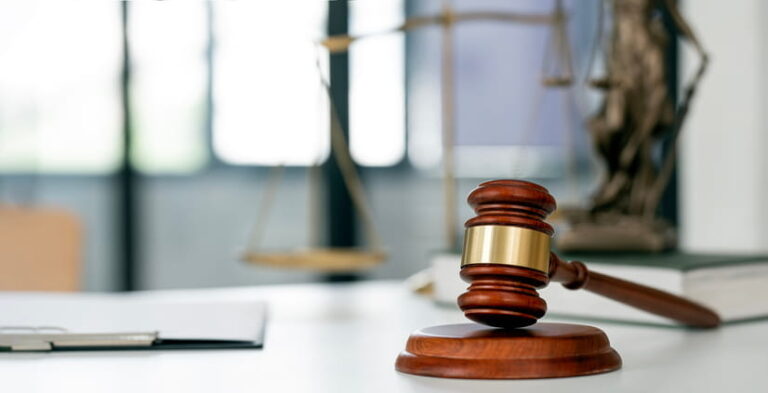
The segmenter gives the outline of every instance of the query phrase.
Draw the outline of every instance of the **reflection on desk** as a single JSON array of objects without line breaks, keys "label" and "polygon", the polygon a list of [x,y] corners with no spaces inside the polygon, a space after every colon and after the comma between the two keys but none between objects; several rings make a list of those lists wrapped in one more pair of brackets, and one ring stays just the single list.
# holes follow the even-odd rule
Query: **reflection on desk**
[{"label": "reflection on desk", "polygon": [[266,300],[270,307],[264,351],[223,350],[219,351],[97,352],[29,354],[0,354],[0,380],[3,391],[62,392],[143,392],[147,391],[224,392],[526,392],[682,392],[695,391],[768,392],[768,321],[728,325],[719,330],[703,331],[601,323],[594,323],[606,332],[625,363],[620,371],[595,376],[544,380],[497,381],[453,380],[419,377],[397,373],[394,369],[394,361],[411,331],[430,325],[465,322],[458,309],[436,307],[428,300],[409,293],[401,284],[394,282],[366,282],[346,285],[319,284],[154,292],[145,294],[159,299],[212,300]]}]

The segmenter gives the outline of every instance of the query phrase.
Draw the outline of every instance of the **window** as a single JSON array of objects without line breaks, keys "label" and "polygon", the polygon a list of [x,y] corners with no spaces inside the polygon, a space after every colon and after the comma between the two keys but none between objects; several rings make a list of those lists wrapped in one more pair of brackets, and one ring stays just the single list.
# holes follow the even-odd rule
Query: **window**
[{"label": "window", "polygon": [[[585,156],[589,148],[585,143],[583,124],[585,114],[576,105],[587,101],[581,86],[577,85],[568,89],[542,87],[542,63],[551,32],[549,25],[482,21],[458,23],[454,29],[455,162],[457,175],[465,177],[556,177],[562,175],[574,153],[570,149],[579,150]],[[414,30],[409,55],[409,124],[408,157],[415,167],[436,173],[442,159],[441,138],[441,31],[437,26]],[[578,78],[594,37],[594,20],[599,0],[588,3],[566,2],[570,34],[579,38],[569,40],[580,44],[573,49],[574,61]],[[463,0],[454,2],[455,11],[496,11],[526,14],[546,14],[552,12],[554,1],[525,0],[509,2]],[[437,15],[442,11],[439,2],[414,2],[416,16]]]},{"label": "window", "polygon": [[[324,161],[330,153],[330,104],[319,75],[327,72],[328,54],[317,45],[326,34],[327,2],[304,2],[299,6],[290,2],[236,1],[228,2],[129,2],[127,31],[130,57],[131,161],[144,173],[193,173],[208,162],[208,127],[211,118],[213,152],[226,163],[241,165],[310,165]],[[92,0],[57,2],[7,2],[0,5],[0,172],[109,173],[115,170],[121,158],[123,118],[120,90],[120,73],[122,68],[121,3]],[[391,166],[402,160],[405,150],[404,34],[391,32],[360,40],[350,48],[350,147],[353,158],[363,166]],[[350,2],[350,28],[353,35],[389,31],[403,22],[403,0]]]},{"label": "window", "polygon": [[[329,154],[328,97],[321,84],[317,63],[327,62],[327,53],[318,49],[317,43],[325,34],[326,5],[321,2],[304,4],[299,9],[288,3],[216,3],[215,33],[217,46],[214,71],[214,149],[224,161],[235,164],[285,165],[307,165],[324,160]],[[358,164],[369,166],[390,166],[400,161],[405,154],[404,59],[404,38],[401,32],[362,39],[350,47],[350,147],[352,156]],[[373,2],[350,2],[351,34],[377,33],[398,26],[403,20],[403,1]]]},{"label": "window", "polygon": [[[405,153],[405,59],[404,34],[399,32],[374,36],[360,40],[350,47],[350,148],[352,156],[358,164],[366,166],[391,166],[401,161]],[[392,30],[404,22],[404,5],[402,0],[389,0],[387,1],[370,1],[350,2],[350,31],[352,35],[362,35]]]},{"label": "window", "polygon": [[206,137],[207,101],[207,80],[208,16],[206,2],[131,2],[129,12],[129,38],[131,61],[131,102],[134,138],[131,156],[137,168],[146,173],[182,173],[194,171],[206,163],[207,155]]},{"label": "window", "polygon": [[324,1],[296,2],[241,1],[237,2],[214,2],[215,51],[213,89],[214,101],[214,151],[226,162],[234,164],[284,165],[309,165],[324,160],[329,152],[329,107],[327,95],[322,86],[317,63],[327,58],[327,54],[319,52],[317,44],[324,35],[327,6]]},{"label": "window", "polygon": [[82,0],[62,2],[0,2],[0,120],[0,170],[7,172],[107,173],[117,166],[120,149],[121,111],[119,97],[119,77],[121,58],[120,7],[111,2]]}]

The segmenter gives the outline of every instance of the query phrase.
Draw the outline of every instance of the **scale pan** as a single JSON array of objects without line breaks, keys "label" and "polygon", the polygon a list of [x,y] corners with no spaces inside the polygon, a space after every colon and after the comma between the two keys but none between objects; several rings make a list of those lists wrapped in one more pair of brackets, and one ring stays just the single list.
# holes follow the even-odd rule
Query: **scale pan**
[{"label": "scale pan", "polygon": [[383,252],[371,251],[349,248],[314,248],[289,251],[261,252],[246,252],[242,259],[247,263],[266,265],[279,268],[286,268],[341,272],[364,270],[374,267],[386,259],[387,255]]}]

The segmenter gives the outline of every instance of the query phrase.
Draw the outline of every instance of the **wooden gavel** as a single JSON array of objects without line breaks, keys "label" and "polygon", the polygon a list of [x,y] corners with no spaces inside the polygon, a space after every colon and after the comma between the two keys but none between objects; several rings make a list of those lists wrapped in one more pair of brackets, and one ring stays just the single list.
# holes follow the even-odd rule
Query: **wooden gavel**
[{"label": "wooden gavel", "polygon": [[461,271],[461,278],[471,285],[457,300],[466,317],[476,322],[495,327],[512,328],[532,325],[546,313],[546,304],[536,290],[547,285],[550,280],[561,283],[568,289],[584,289],[645,311],[694,327],[711,328],[721,324],[718,315],[707,307],[663,291],[590,271],[582,262],[566,262],[550,251],[550,241],[555,230],[543,220],[557,207],[555,200],[544,187],[529,182],[514,180],[496,180],[483,183],[470,193],[468,201],[478,215],[467,221]]}]

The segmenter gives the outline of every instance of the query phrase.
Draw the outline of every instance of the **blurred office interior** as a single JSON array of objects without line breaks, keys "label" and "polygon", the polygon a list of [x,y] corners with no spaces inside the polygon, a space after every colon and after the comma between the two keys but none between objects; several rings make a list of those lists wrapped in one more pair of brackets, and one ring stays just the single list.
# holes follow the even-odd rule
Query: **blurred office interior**
[{"label": "blurred office interior", "polygon": [[[327,35],[376,33],[398,26],[409,17],[439,14],[444,4],[438,0],[278,1],[37,1],[0,2],[0,200],[4,205],[62,208],[75,216],[82,228],[79,289],[97,291],[233,286],[357,279],[403,279],[428,266],[430,254],[445,249],[441,125],[441,27],[429,26],[404,33],[379,34],[352,44],[348,53],[330,55],[317,44]],[[600,104],[599,95],[584,81],[600,72],[599,13],[601,0],[565,0],[575,85],[565,89],[542,86],[552,35],[550,27],[535,24],[478,22],[455,27],[453,45],[457,222],[471,216],[463,197],[480,182],[492,178],[526,178],[546,185],[562,205],[582,206],[593,191],[601,172],[584,123]],[[682,9],[709,52],[712,62],[684,130],[677,173],[662,203],[663,214],[679,226],[682,248],[693,251],[752,252],[768,251],[768,209],[763,201],[768,194],[764,105],[766,98],[765,4],[757,0],[735,2],[682,1]],[[314,227],[324,245],[363,246],[368,240],[331,152],[330,103],[321,78],[330,78],[332,97],[388,259],[369,271],[338,273],[259,266],[240,261],[255,227],[265,228],[258,244],[275,250],[306,247]],[[454,0],[456,11],[502,11],[534,14],[550,12],[555,1],[525,0]],[[672,41],[672,87],[682,84],[692,68],[690,48]],[[276,166],[286,167],[267,214],[260,213]],[[455,226],[455,238],[462,236],[460,223]]]}]

